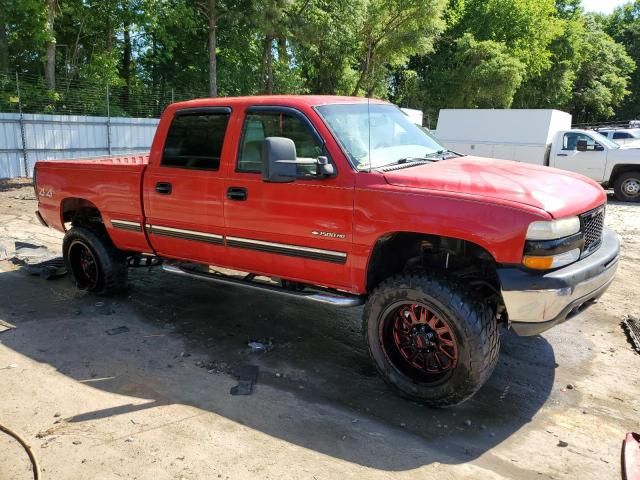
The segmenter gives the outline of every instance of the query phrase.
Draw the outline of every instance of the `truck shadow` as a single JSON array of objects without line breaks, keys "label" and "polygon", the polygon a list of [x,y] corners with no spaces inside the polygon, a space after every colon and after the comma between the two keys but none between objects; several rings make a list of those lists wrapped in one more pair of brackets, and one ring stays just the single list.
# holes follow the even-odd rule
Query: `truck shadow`
[{"label": "truck shadow", "polygon": [[[555,358],[552,346],[542,337],[519,338],[507,332],[503,335],[500,362],[491,380],[473,399],[457,407],[444,410],[429,409],[397,397],[378,377],[364,347],[361,334],[360,309],[340,310],[313,304],[299,303],[176,277],[155,270],[151,272],[132,271],[129,296],[109,299],[77,292],[68,280],[45,281],[18,271],[0,274],[0,316],[18,327],[1,335],[2,345],[39,362],[46,363],[83,386],[144,400],[148,403],[130,402],[100,411],[80,411],[66,422],[79,423],[171,404],[185,404],[221,416],[271,436],[346,461],[386,471],[410,470],[435,462],[455,464],[471,461],[511,436],[531,420],[549,397],[554,381]],[[255,391],[250,397],[229,396],[229,388],[238,382],[226,372],[235,365],[254,364],[261,368]],[[268,353],[251,353],[247,346],[248,339],[274,344]],[[116,335],[106,335],[105,330],[127,324],[129,331]]]}]

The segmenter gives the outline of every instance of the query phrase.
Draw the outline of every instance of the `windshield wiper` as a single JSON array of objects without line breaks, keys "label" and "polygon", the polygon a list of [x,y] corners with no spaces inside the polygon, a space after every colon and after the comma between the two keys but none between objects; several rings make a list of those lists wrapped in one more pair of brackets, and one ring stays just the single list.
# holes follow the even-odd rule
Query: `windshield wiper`
[{"label": "windshield wiper", "polygon": [[459,154],[450,150],[446,149],[442,149],[435,152],[429,153],[424,156],[426,158],[430,158],[437,157],[440,159],[445,159],[447,158],[460,156]]}]

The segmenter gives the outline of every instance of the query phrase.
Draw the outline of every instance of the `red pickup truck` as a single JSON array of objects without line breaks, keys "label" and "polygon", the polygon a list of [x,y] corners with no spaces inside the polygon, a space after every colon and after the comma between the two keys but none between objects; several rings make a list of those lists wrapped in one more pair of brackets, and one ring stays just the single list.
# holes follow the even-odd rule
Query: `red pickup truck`
[{"label": "red pickup truck", "polygon": [[37,214],[42,223],[66,233],[62,252],[78,287],[102,294],[126,288],[128,267],[151,257],[168,272],[265,291],[342,307],[364,305],[363,331],[371,356],[384,380],[402,396],[433,406],[456,405],[473,395],[490,376],[498,359],[501,327],[510,327],[520,335],[535,335],[571,317],[600,296],[613,280],[620,252],[617,235],[604,227],[606,196],[599,184],[579,175],[546,167],[460,155],[448,150],[389,103],[359,98],[323,96],[269,96],[257,97],[202,99],[170,105],[162,116],[149,155],[101,159],[37,162],[34,173],[39,209]]}]

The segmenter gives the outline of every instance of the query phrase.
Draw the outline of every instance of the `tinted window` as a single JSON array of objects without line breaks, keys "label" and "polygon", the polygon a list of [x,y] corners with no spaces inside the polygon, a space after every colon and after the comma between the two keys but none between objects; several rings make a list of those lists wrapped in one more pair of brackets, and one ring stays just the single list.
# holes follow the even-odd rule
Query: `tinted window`
[{"label": "tinted window", "polygon": [[169,129],[165,145],[161,164],[165,166],[195,169],[218,170],[220,165],[220,160],[223,143],[230,114],[220,112],[212,113],[192,113],[178,114],[174,119]]},{"label": "tinted window", "polygon": [[[286,137],[294,141],[298,159],[315,159],[319,156],[324,155],[322,146],[304,122],[295,116],[279,112],[250,113],[246,116],[243,128],[242,138],[238,160],[237,170],[243,172],[262,172],[262,165],[261,154],[263,140],[267,137]],[[315,174],[316,167],[312,165],[298,166],[298,176],[311,176]]]},{"label": "tinted window", "polygon": [[633,137],[630,133],[624,132],[614,132],[613,135],[613,139],[624,139],[633,138]]}]

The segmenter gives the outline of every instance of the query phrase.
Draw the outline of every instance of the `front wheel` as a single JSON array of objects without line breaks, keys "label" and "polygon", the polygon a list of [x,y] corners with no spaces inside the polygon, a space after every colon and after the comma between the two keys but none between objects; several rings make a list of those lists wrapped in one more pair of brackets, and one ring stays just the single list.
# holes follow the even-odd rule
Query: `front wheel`
[{"label": "front wheel", "polygon": [[614,183],[614,194],[616,199],[620,201],[636,202],[640,201],[640,172],[626,172],[617,178]]},{"label": "front wheel", "polygon": [[385,382],[403,397],[435,407],[444,407],[458,404],[473,396],[488,379],[496,366],[499,353],[499,337],[496,320],[491,308],[472,291],[443,278],[431,278],[423,274],[400,274],[381,283],[371,295],[364,310],[363,328],[371,356]]}]

